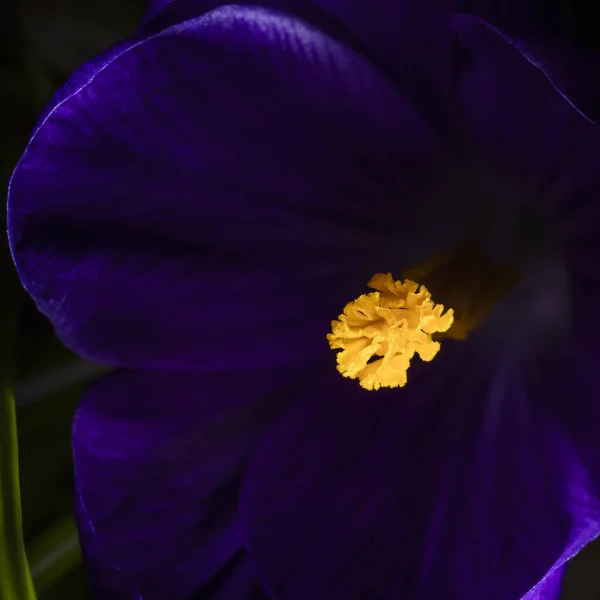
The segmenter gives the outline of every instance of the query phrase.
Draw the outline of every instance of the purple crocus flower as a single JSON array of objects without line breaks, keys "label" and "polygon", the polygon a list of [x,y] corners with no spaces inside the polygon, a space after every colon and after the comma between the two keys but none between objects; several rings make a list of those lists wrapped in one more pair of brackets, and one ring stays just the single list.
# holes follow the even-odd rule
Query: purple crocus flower
[{"label": "purple crocus flower", "polygon": [[[90,388],[75,417],[73,436],[79,526],[93,586],[99,598],[337,600],[545,600],[557,598],[565,562],[600,532],[600,416],[597,332],[600,133],[529,56],[458,2],[431,0],[380,2],[267,0],[261,7],[180,0],[154,3],[138,35],[79,70],[44,113],[10,183],[9,240],[22,281],[65,343],[81,355],[119,368]],[[452,321],[429,326],[451,308]]]}]

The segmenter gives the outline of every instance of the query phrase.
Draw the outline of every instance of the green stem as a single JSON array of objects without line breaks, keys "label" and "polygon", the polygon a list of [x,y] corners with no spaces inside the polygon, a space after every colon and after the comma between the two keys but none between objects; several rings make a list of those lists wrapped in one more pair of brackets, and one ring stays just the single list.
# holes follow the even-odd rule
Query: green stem
[{"label": "green stem", "polygon": [[36,597],[29,569],[23,541],[18,461],[16,418],[14,400],[9,390],[4,385],[0,392],[0,574],[0,598],[8,600],[35,600]]},{"label": "green stem", "polygon": [[74,515],[70,514],[56,522],[39,536],[27,545],[27,553],[32,577],[37,591],[41,593],[47,588],[79,566],[82,559]]},{"label": "green stem", "polygon": [[19,288],[11,265],[3,248],[0,252],[0,278],[2,293],[2,308],[0,322],[0,600],[35,600],[36,596],[24,548],[18,461],[18,446],[15,403],[11,390],[12,375],[14,370],[16,338],[20,303]]}]

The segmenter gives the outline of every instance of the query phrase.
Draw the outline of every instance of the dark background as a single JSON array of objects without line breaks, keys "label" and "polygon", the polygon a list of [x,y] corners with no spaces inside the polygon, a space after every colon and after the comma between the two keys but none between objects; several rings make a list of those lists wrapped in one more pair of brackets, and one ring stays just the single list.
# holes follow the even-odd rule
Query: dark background
[{"label": "dark background", "polygon": [[[25,540],[39,600],[76,600],[89,598],[72,516],[72,466],[70,454],[70,422],[79,396],[86,383],[99,372],[97,367],[83,363],[63,348],[53,335],[51,327],[37,312],[32,302],[21,289],[14,273],[5,241],[0,242],[0,308],[2,315],[0,329],[0,361],[11,364],[18,410],[22,496]],[[0,196],[5,197],[8,178],[25,145],[37,115],[51,95],[80,64],[134,31],[144,6],[144,0],[0,0]],[[600,600],[600,543],[590,546],[571,563],[563,595],[564,600]],[[580,46],[600,52],[600,22],[594,19],[594,1],[571,1],[568,31]],[[590,72],[591,84],[600,87],[600,77]]]}]

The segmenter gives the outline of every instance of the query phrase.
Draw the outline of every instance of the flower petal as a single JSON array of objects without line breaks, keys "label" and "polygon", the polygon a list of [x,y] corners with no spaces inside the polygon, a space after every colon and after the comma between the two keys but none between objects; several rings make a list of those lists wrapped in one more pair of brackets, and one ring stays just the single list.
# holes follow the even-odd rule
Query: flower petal
[{"label": "flower petal", "polygon": [[438,358],[418,371],[403,390],[372,394],[330,371],[287,418],[275,427],[255,455],[244,483],[241,505],[249,533],[249,551],[263,584],[278,600],[384,598],[466,600],[517,600],[521,598],[556,598],[556,586],[547,581],[534,591],[534,587],[557,567],[600,531],[600,512],[589,481],[561,427],[527,396],[512,366],[493,363],[480,354],[473,356],[468,343],[446,341]]},{"label": "flower petal", "polygon": [[551,571],[546,578],[532,589],[522,600],[555,600],[559,598],[562,590],[562,584],[565,571],[565,567],[559,567]]},{"label": "flower petal", "polygon": [[[589,267],[596,273],[600,253],[597,241],[600,228],[600,205],[597,200],[600,190],[600,129],[583,117],[552,84],[545,73],[524,56],[519,49],[487,24],[475,18],[463,15],[454,18],[453,25],[465,53],[465,65],[461,78],[461,96],[463,121],[479,156],[495,169],[503,180],[513,182],[515,191],[506,196],[506,206],[511,202],[519,207],[517,211],[505,211],[506,215],[515,215],[522,220],[525,209],[536,211],[546,222],[550,241],[556,251],[566,258],[570,273],[584,274]],[[514,225],[507,220],[506,226],[494,226],[499,239],[510,240],[516,235],[509,227]]]},{"label": "flower petal", "polygon": [[[261,6],[284,12],[300,18],[349,45],[391,76],[430,119],[436,120],[438,126],[442,126],[447,116],[448,106],[446,101],[450,90],[452,67],[454,58],[450,32],[448,27],[454,0],[384,0],[374,3],[351,0],[262,0]],[[154,31],[198,15],[222,3],[208,0],[157,0],[148,12],[144,29]],[[253,0],[241,0],[238,4],[253,4]]]},{"label": "flower petal", "polygon": [[[584,307],[593,306],[600,297],[600,204],[598,200],[600,193],[600,129],[581,115],[552,84],[544,72],[527,60],[519,50],[488,25],[474,18],[462,16],[455,19],[454,26],[469,57],[470,67],[464,71],[462,94],[469,130],[479,150],[504,173],[504,177],[518,182],[519,197],[522,207],[533,206],[545,216],[555,249],[565,262],[570,280],[571,301],[577,309],[571,311],[572,333],[581,342],[597,349],[600,324]],[[500,239],[511,239],[511,232],[497,225]],[[521,89],[521,94],[515,94],[514,89]]]},{"label": "flower petal", "polygon": [[357,296],[375,271],[403,268],[397,258],[412,262],[447,244],[443,237],[457,234],[441,213],[426,233],[411,224],[425,222],[449,204],[431,198],[431,187],[437,185],[441,150],[433,135],[388,81],[359,56],[301,22],[262,9],[226,7],[141,41],[102,66],[51,110],[35,134],[11,181],[9,203],[9,226],[12,251],[24,285],[51,320],[64,343],[86,357],[127,367],[224,368],[291,362],[328,351],[325,336],[330,322],[349,299]]},{"label": "flower petal", "polygon": [[222,572],[217,579],[213,581],[210,587],[194,597],[194,600],[268,600],[271,598],[258,581],[253,565],[245,552],[239,552],[232,560]]},{"label": "flower petal", "polygon": [[568,0],[457,0],[456,5],[456,12],[463,12],[472,14],[485,20],[505,34],[518,39],[528,39],[569,34],[570,11]]},{"label": "flower petal", "polygon": [[596,84],[600,77],[600,57],[597,52],[582,47],[562,40],[535,40],[528,40],[516,42],[521,51],[531,63],[543,70],[555,88],[559,90],[577,110],[596,123],[600,122],[600,87]]},{"label": "flower petal", "polygon": [[506,178],[517,182],[524,194],[545,208],[554,225],[563,224],[569,210],[592,197],[596,198],[600,183],[600,178],[596,166],[600,157],[600,131],[577,111],[552,84],[544,72],[527,59],[517,47],[486,23],[474,17],[460,15],[453,18],[453,26],[464,54],[464,67],[461,72],[460,89],[463,122],[478,152]]},{"label": "flower petal", "polygon": [[569,433],[571,442],[577,449],[580,459],[596,486],[600,486],[600,454],[597,447],[600,436],[600,406],[598,402],[600,395],[600,378],[598,374],[599,349],[580,344],[578,338],[573,338],[551,348],[540,349],[534,358],[528,360],[524,370],[528,385],[538,398],[545,398],[545,409],[551,412]]},{"label": "flower petal", "polygon": [[201,598],[225,597],[210,594],[230,585],[242,585],[249,577],[227,583],[232,568],[237,571],[244,540],[237,513],[238,488],[247,460],[261,436],[286,407],[293,389],[302,389],[309,379],[312,366],[304,365],[291,369],[215,374],[173,374],[127,371],[113,373],[97,381],[86,394],[74,420],[73,443],[78,503],[78,518],[84,552],[94,587],[102,598],[125,599],[140,596],[146,600],[187,599],[201,592]]}]

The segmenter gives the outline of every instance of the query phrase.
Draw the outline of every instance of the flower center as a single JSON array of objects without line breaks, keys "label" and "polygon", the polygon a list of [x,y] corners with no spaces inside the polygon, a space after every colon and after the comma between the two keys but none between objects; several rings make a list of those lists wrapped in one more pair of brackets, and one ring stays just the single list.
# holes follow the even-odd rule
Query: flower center
[{"label": "flower center", "polygon": [[415,354],[425,361],[431,361],[440,349],[440,344],[430,338],[433,333],[447,331],[453,323],[454,315],[452,308],[444,313],[444,305],[433,303],[428,289],[408,279],[403,282],[395,281],[390,273],[378,273],[366,284],[377,291],[362,295],[354,301],[347,304],[342,314],[332,324],[332,331],[327,338],[332,349],[342,349],[337,355],[337,368],[342,375],[358,380],[363,388],[370,390],[386,387],[403,387],[407,381],[407,371]]},{"label": "flower center", "polygon": [[[411,359],[417,354],[423,361],[431,361],[441,349],[438,339],[445,337],[462,340],[481,323],[497,302],[520,278],[521,272],[514,268],[490,265],[478,247],[465,245],[452,254],[434,258],[404,272],[404,281],[395,281],[390,273],[377,273],[366,285],[376,291],[366,294],[347,304],[337,320],[332,321],[332,331],[326,336],[331,348],[341,350],[337,355],[337,369],[343,376],[358,380],[362,388],[376,390],[382,387],[403,387],[407,382],[407,374]],[[444,305],[433,303],[432,295],[453,307],[444,312]]]}]

